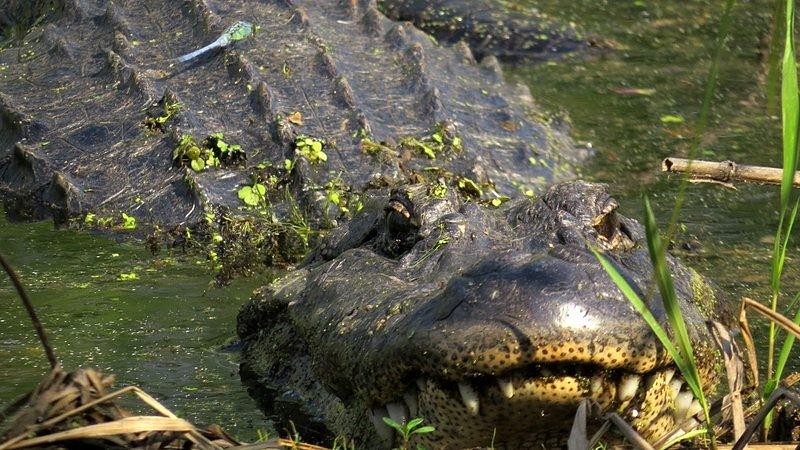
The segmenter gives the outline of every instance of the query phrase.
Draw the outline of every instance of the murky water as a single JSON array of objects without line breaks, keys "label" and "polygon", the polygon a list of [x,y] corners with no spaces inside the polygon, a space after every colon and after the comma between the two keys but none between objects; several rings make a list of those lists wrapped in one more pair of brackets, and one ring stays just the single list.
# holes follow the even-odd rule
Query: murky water
[{"label": "murky water", "polygon": [[[263,280],[243,280],[223,289],[208,288],[210,278],[206,263],[182,256],[153,258],[140,243],[120,243],[106,237],[68,230],[54,230],[52,223],[12,224],[0,217],[0,250],[18,271],[27,286],[59,358],[67,369],[89,366],[116,374],[119,386],[138,385],[181,416],[200,423],[216,422],[245,439],[254,439],[256,429],[270,430],[268,425],[239,382],[236,355],[222,350],[234,337],[235,316],[240,306]],[[2,274],[0,288],[0,404],[5,404],[34,387],[46,372],[48,365],[25,312],[13,289]]]},{"label": "murky water", "polygon": [[[725,1],[660,2],[575,0],[566,11],[558,0],[532,1],[544,12],[576,22],[589,32],[611,42],[613,49],[587,58],[565,60],[511,70],[513,78],[528,84],[538,102],[553,113],[563,112],[571,119],[573,134],[578,141],[592,144],[597,154],[583,172],[585,178],[609,183],[625,214],[641,218],[643,192],[649,194],[662,226],[666,227],[678,190],[680,178],[660,173],[660,161],[667,156],[686,156],[696,141],[698,120]],[[679,241],[694,243],[692,252],[680,252],[683,259],[718,282],[736,304],[743,295],[762,300],[768,298],[772,238],[778,222],[778,187],[737,184],[735,190],[707,183],[690,185],[679,220],[683,225]],[[701,136],[698,158],[779,167],[781,163],[780,120],[767,112],[766,85],[772,3],[764,1],[739,2],[733,11],[731,33],[720,55],[719,75],[707,130]],[[786,264],[785,291],[793,296],[798,290],[798,271],[791,261]]]},{"label": "murky water", "polygon": [[[0,218],[0,248],[18,269],[30,290],[61,358],[67,367],[87,364],[116,373],[121,384],[137,384],[180,414],[200,423],[217,422],[247,440],[255,436],[255,430],[269,428],[238,382],[235,356],[220,350],[232,338],[236,311],[261,280],[244,280],[222,290],[207,289],[209,276],[202,263],[186,258],[153,259],[140,244],[124,243],[80,232],[53,230],[51,223],[12,225]],[[595,56],[510,69],[509,77],[528,83],[539,103],[551,112],[569,116],[576,139],[593,145],[597,156],[583,170],[584,177],[609,183],[627,215],[640,216],[642,191],[650,194],[662,223],[666,221],[678,189],[678,179],[659,173],[660,160],[667,155],[687,155],[697,133],[696,124],[723,5],[722,1],[671,2],[572,0],[567,8],[558,0],[519,1],[515,7],[534,7],[571,21],[612,43],[614,49]],[[690,186],[681,218],[681,241],[695,242],[694,249],[682,257],[717,281],[735,302],[743,295],[764,299],[768,294],[770,241],[777,223],[777,187],[737,185],[738,191],[706,184]],[[740,4],[734,12],[733,32],[721,56],[719,86],[713,103],[710,124],[701,141],[702,158],[768,165],[779,165],[779,121],[767,113],[764,86],[771,7],[765,0]],[[32,387],[46,370],[46,362],[20,305],[7,282],[0,282],[0,404],[4,404]],[[798,291],[798,270],[791,260],[787,263],[786,292],[792,294]],[[120,281],[120,274],[136,273],[136,280]]]}]

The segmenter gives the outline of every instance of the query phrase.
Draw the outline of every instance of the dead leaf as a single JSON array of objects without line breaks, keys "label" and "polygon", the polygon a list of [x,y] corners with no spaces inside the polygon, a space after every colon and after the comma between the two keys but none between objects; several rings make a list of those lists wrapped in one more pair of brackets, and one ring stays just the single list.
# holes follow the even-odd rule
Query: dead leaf
[{"label": "dead leaf", "polygon": [[287,118],[288,121],[293,124],[299,126],[303,126],[304,122],[302,114],[298,111],[291,113]]}]

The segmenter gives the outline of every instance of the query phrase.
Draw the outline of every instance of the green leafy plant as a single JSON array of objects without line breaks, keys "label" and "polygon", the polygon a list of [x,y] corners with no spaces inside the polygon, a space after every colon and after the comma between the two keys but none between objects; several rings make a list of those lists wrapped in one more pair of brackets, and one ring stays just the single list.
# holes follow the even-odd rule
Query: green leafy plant
[{"label": "green leafy plant", "polygon": [[327,161],[327,155],[323,150],[325,145],[323,141],[321,140],[303,135],[298,135],[295,141],[295,149],[297,155],[303,157],[312,163],[319,163]]},{"label": "green leafy plant", "polygon": [[[401,450],[408,450],[410,440],[413,435],[430,433],[435,431],[434,426],[420,426],[424,420],[423,418],[416,418],[412,419],[406,424],[401,424],[388,417],[383,417],[382,420],[399,434],[402,440],[400,447]],[[421,448],[421,446],[417,446],[417,450]]]},{"label": "green leafy plant", "polygon": [[[783,155],[783,173],[780,194],[780,218],[773,245],[772,260],[770,310],[777,312],[781,288],[781,282],[789,241],[800,204],[800,198],[796,199],[790,213],[789,206],[792,202],[793,192],[793,182],[798,160],[798,134],[800,134],[800,103],[794,39],[795,13],[793,0],[785,0],[784,51],[781,66],[781,104]],[[767,399],[777,386],[781,378],[795,340],[793,336],[787,335],[783,342],[776,365],[774,361],[777,330],[775,323],[770,320],[768,336],[768,346],[766,382],[763,389],[762,398]],[[764,428],[769,430],[772,420],[772,413],[764,420]],[[794,323],[800,323],[800,310],[794,317]]]},{"label": "green leafy plant", "polygon": [[159,130],[163,130],[166,123],[168,121],[179,111],[183,108],[182,104],[178,102],[171,103],[165,100],[163,106],[163,113],[158,116],[152,117],[149,116],[145,118],[144,123],[145,127],[152,131]]},{"label": "green leafy plant", "polygon": [[252,207],[259,206],[267,206],[267,200],[266,196],[267,190],[265,185],[256,181],[251,185],[240,188],[238,192],[238,197],[247,205]]},{"label": "green leafy plant", "polygon": [[474,181],[470,179],[465,177],[460,177],[457,182],[457,187],[461,193],[471,198],[478,199],[483,196],[483,191],[481,187]]},{"label": "green leafy plant", "polygon": [[136,228],[137,226],[136,222],[136,218],[125,213],[122,213],[121,218],[122,216],[122,228],[131,230]]},{"label": "green leafy plant", "polygon": [[446,183],[442,180],[437,180],[429,186],[427,192],[430,197],[437,198],[444,198],[448,191],[448,187]]},{"label": "green leafy plant", "polygon": [[224,139],[223,133],[214,133],[210,135],[199,144],[192,135],[182,135],[180,140],[173,152],[173,160],[177,162],[181,165],[187,165],[192,168],[195,172],[200,172],[209,167],[215,167],[240,163],[246,159],[246,154],[238,144],[228,144]]},{"label": "green leafy plant", "polygon": [[397,156],[397,152],[390,147],[385,142],[379,142],[367,137],[363,137],[361,140],[361,148],[364,153],[375,156],[385,156],[392,157]]},{"label": "green leafy plant", "polygon": [[120,273],[117,278],[118,281],[134,281],[139,279],[139,277],[135,272],[132,272],[128,273]]},{"label": "green leafy plant", "polygon": [[444,124],[437,124],[432,134],[423,138],[411,137],[405,137],[400,142],[399,146],[421,154],[430,159],[436,159],[438,155],[443,154],[449,150],[460,152],[463,148],[463,144],[461,138],[448,130]]}]

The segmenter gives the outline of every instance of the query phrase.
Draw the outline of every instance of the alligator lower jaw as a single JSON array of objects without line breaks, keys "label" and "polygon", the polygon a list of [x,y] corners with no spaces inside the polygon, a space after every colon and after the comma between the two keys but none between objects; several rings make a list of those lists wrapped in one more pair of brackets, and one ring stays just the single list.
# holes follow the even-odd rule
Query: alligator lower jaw
[{"label": "alligator lower jaw", "polygon": [[700,411],[700,405],[674,368],[661,368],[645,374],[636,374],[620,371],[597,371],[597,367],[564,367],[517,370],[502,377],[484,376],[461,382],[448,381],[427,377],[420,378],[393,402],[373,408],[368,413],[380,436],[391,442],[393,432],[380,418],[390,417],[399,422],[409,418],[422,417],[426,423],[435,426],[437,431],[429,436],[420,436],[423,444],[428,443],[428,448],[471,448],[489,445],[493,435],[513,448],[529,443],[565,442],[579,402],[585,398],[593,399],[607,411],[618,411],[641,433],[648,439],[656,439],[681,426],[686,430],[695,428],[698,422],[692,418]]}]

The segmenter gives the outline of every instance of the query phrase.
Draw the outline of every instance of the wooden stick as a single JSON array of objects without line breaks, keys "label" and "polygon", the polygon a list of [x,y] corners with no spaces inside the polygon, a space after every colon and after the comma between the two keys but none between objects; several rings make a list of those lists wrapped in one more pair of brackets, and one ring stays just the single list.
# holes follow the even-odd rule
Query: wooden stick
[{"label": "wooden stick", "polygon": [[[693,160],[670,157],[663,160],[662,165],[662,171],[676,173],[688,173],[695,177],[723,182],[740,181],[775,184],[780,184],[783,176],[783,170],[779,168],[745,165],[739,165],[732,161],[725,161],[719,162],[711,161]],[[800,172],[795,172],[793,183],[794,187],[800,187]]]}]

